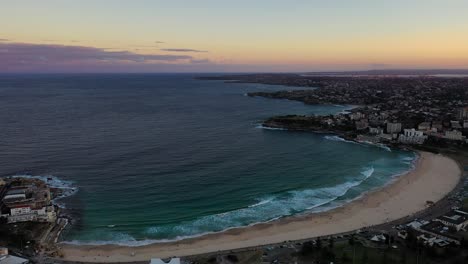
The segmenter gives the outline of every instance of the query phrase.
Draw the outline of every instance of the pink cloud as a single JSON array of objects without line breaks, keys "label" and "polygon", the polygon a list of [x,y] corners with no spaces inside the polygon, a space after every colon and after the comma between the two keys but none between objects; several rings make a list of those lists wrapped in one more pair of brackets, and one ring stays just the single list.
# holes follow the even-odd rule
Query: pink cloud
[{"label": "pink cloud", "polygon": [[186,55],[158,54],[140,54],[128,51],[115,51],[93,47],[79,46],[70,46],[50,44],[36,44],[22,43],[0,42],[0,72],[43,70],[64,67],[75,68],[81,66],[94,67],[101,67],[114,65],[129,66],[134,66],[158,63],[191,63],[192,56]]}]

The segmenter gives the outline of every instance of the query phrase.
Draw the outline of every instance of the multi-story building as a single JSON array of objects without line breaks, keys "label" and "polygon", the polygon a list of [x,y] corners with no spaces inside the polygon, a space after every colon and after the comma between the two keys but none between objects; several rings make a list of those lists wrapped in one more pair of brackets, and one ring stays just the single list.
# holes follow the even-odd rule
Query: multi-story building
[{"label": "multi-story building", "polygon": [[460,129],[463,127],[461,126],[459,121],[450,121],[451,127],[453,129]]},{"label": "multi-story building", "polygon": [[431,123],[429,122],[423,122],[418,125],[418,130],[423,131],[427,131],[431,129]]},{"label": "multi-story building", "polygon": [[383,134],[383,129],[379,127],[369,127],[369,133],[372,134],[377,134],[375,135]]},{"label": "multi-story building", "polygon": [[442,131],[443,127],[442,122],[438,121],[434,121],[433,123],[432,121],[432,128],[436,130],[436,132],[441,131]]},{"label": "multi-story building", "polygon": [[401,123],[393,122],[387,122],[387,133],[390,134],[400,133],[402,128],[402,124]]},{"label": "multi-story building", "polygon": [[468,106],[464,107],[459,109],[458,119],[460,120],[463,120],[468,119]]},{"label": "multi-story building", "polygon": [[368,128],[369,126],[368,120],[366,119],[363,119],[359,120],[355,122],[356,128],[358,130],[363,130]]},{"label": "multi-story building", "polygon": [[423,144],[424,142],[427,138],[422,131],[420,131],[413,129],[404,129],[404,133],[399,136],[398,141],[405,144]]},{"label": "multi-story building", "polygon": [[468,226],[468,212],[466,212],[459,210],[454,210],[434,220],[438,221],[449,227],[453,227],[458,231]]},{"label": "multi-story building", "polygon": [[444,137],[445,138],[451,140],[463,140],[464,138],[461,131],[455,130],[451,130],[453,131],[446,131]]},{"label": "multi-story building", "polygon": [[365,118],[365,114],[364,114],[360,112],[353,112],[355,113],[350,113],[349,116],[351,120],[359,120]]},{"label": "multi-story building", "polygon": [[24,222],[28,221],[51,222],[55,221],[57,216],[54,208],[51,204],[51,196],[49,188],[45,186],[38,186],[33,185],[29,186],[20,186],[8,188],[8,189],[2,199],[2,203],[3,208],[1,208],[0,216],[7,218],[8,223]]}]

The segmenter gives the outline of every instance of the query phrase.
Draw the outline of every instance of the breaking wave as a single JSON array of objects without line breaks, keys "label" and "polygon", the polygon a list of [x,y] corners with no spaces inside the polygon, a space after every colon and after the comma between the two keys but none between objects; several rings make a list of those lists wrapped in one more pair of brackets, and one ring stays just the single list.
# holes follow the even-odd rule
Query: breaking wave
[{"label": "breaking wave", "polygon": [[282,128],[277,128],[262,126],[264,125],[260,124],[256,126],[256,128],[268,130],[278,130],[285,131],[288,129]]},{"label": "breaking wave", "polygon": [[292,191],[286,193],[275,197],[269,197],[247,207],[236,210],[203,217],[193,221],[184,223],[174,227],[152,227],[146,230],[148,234],[163,234],[168,235],[168,233],[173,232],[178,235],[189,236],[208,233],[213,231],[218,232],[232,228],[255,224],[256,223],[267,222],[316,208],[331,202],[346,194],[350,189],[359,185],[373,175],[374,168],[365,168],[358,177],[354,180],[330,187]]},{"label": "breaking wave", "polygon": [[63,243],[100,245],[105,244],[111,244],[133,246],[139,246],[154,243],[159,243],[178,240],[205,235],[206,234],[220,232],[239,227],[251,226],[256,224],[268,222],[303,212],[312,211],[317,212],[330,209],[330,207],[324,207],[321,211],[320,208],[346,195],[348,191],[360,185],[372,176],[375,171],[373,167],[367,167],[362,169],[361,173],[352,179],[336,186],[313,189],[290,191],[280,195],[268,197],[264,199],[260,199],[255,203],[243,208],[232,211],[205,216],[192,221],[183,222],[177,225],[159,226],[148,227],[142,236],[155,238],[153,239],[138,240],[131,236],[125,233],[115,232],[108,232],[104,235],[99,235],[105,240],[93,241],[76,240],[70,241],[66,241]]},{"label": "breaking wave", "polygon": [[338,136],[333,136],[327,135],[329,136],[324,136],[324,139],[332,141],[344,142],[349,143],[356,144],[360,144],[354,141],[347,140]]}]

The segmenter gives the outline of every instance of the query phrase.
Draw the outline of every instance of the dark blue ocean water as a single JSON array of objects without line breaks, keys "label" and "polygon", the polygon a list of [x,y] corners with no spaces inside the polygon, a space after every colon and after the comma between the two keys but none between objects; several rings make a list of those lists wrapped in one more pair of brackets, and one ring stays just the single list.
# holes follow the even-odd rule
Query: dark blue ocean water
[{"label": "dark blue ocean water", "polygon": [[340,205],[371,189],[382,185],[411,167],[412,153],[346,142],[329,135],[263,129],[259,127],[261,121],[273,115],[286,114],[327,114],[339,112],[349,108],[345,106],[310,106],[293,101],[246,97],[247,92],[295,89],[291,87],[251,84],[235,84],[218,81],[201,81],[188,74],[173,75],[22,75],[0,76],[0,175],[52,176],[79,189],[78,193],[59,201],[76,214],[78,220],[65,239],[81,242],[122,243],[142,243],[154,240],[173,239],[262,222],[304,212],[324,210]]}]

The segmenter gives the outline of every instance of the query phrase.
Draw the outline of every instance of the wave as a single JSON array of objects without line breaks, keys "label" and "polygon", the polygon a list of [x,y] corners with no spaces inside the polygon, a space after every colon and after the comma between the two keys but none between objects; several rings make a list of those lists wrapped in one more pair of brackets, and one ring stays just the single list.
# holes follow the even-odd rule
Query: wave
[{"label": "wave", "polygon": [[66,197],[68,197],[74,195],[78,190],[79,189],[73,185],[75,184],[71,181],[63,180],[58,178],[58,177],[51,175],[29,175],[25,174],[27,175],[14,175],[10,177],[15,178],[22,178],[37,179],[42,181],[46,183],[50,187],[62,190],[62,192],[60,196],[55,197],[52,201],[54,204],[62,208],[65,208],[65,204],[58,201]]},{"label": "wave", "polygon": [[263,126],[262,124],[258,125],[255,127],[259,129],[272,130],[276,130],[287,131],[287,129],[283,128],[276,128]]},{"label": "wave", "polygon": [[332,141],[345,142],[347,143],[360,144],[354,141],[348,140],[347,140],[341,137],[334,135],[336,136],[332,136],[328,135],[329,136],[324,136],[324,139]]},{"label": "wave", "polygon": [[374,143],[367,141],[360,141],[358,142],[344,139],[344,138],[337,136],[324,136],[325,139],[328,140],[342,142],[351,143],[355,144],[368,145],[378,147],[390,152],[392,151],[391,148],[383,144],[378,143]]},{"label": "wave", "polygon": [[262,200],[255,204],[247,206],[250,208],[251,208],[263,205],[268,203],[272,201],[273,199],[274,198],[269,198],[271,199]]},{"label": "wave", "polygon": [[360,141],[360,143],[364,144],[378,147],[383,149],[389,152],[392,152],[391,148],[384,144],[379,143],[375,143],[367,141]]},{"label": "wave", "polygon": [[283,217],[292,215],[319,207],[327,204],[347,194],[349,190],[360,185],[374,174],[374,167],[365,167],[361,172],[359,176],[354,179],[332,187],[326,187],[315,189],[310,189],[291,191],[276,196],[263,199],[258,202],[243,208],[232,211],[209,215],[199,218],[193,221],[188,221],[175,226],[161,226],[151,227],[146,230],[146,235],[161,235],[166,236],[172,234],[187,236],[191,236],[213,232],[219,232],[232,228],[251,225],[257,223],[269,222]]},{"label": "wave", "polygon": [[[349,190],[360,185],[374,174],[374,167],[367,167],[362,169],[359,176],[354,179],[332,187],[326,187],[315,189],[309,189],[293,191],[289,191],[284,194],[262,199],[258,202],[237,210],[230,211],[202,217],[192,221],[187,221],[177,225],[157,226],[150,227],[145,230],[144,236],[149,237],[160,237],[160,238],[137,240],[133,237],[127,234],[118,232],[108,231],[107,235],[96,234],[96,237],[105,238],[107,240],[99,240],[87,241],[79,240],[65,241],[62,243],[72,244],[101,245],[110,244],[130,246],[140,246],[155,243],[171,242],[225,231],[240,227],[252,226],[257,224],[271,222],[295,214],[312,210],[317,209],[334,201],[347,194]],[[322,210],[328,210],[325,206]]]}]

